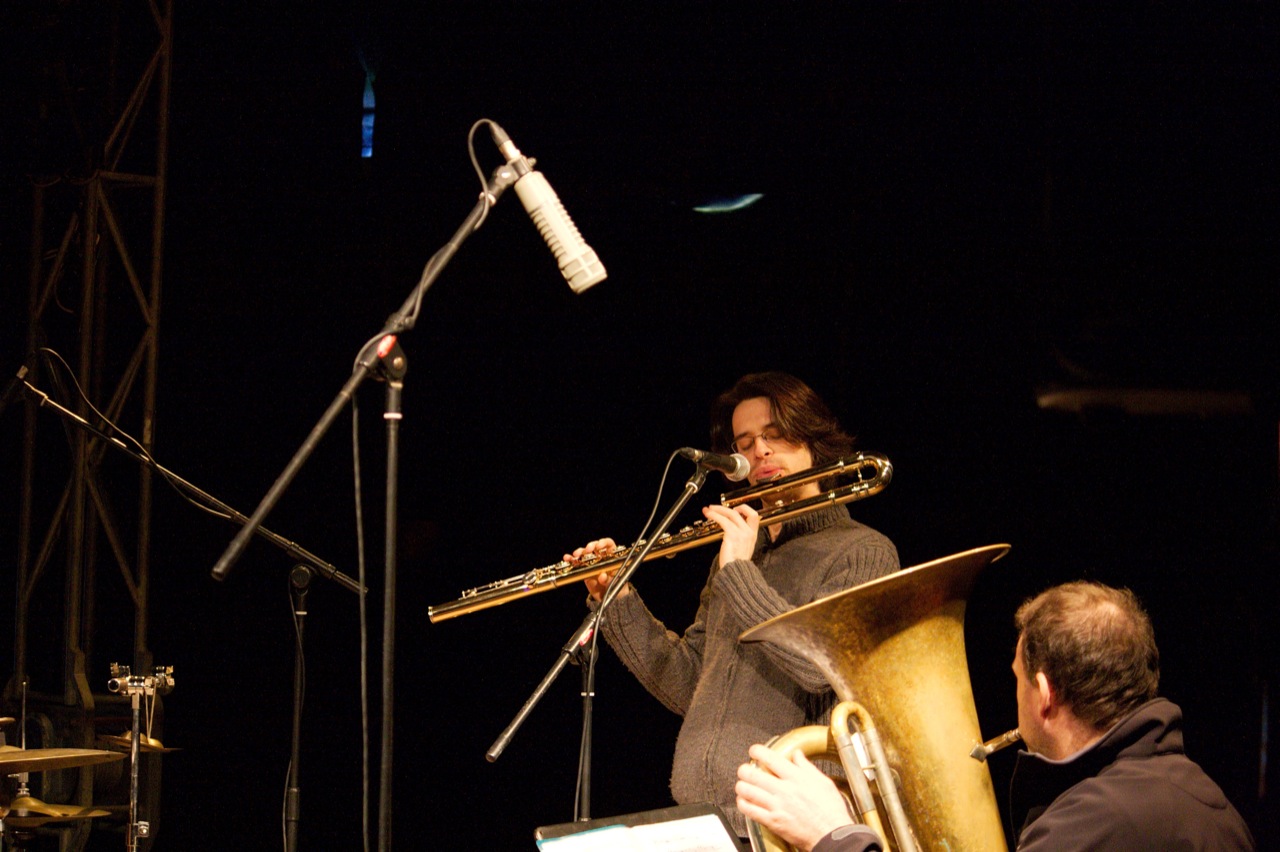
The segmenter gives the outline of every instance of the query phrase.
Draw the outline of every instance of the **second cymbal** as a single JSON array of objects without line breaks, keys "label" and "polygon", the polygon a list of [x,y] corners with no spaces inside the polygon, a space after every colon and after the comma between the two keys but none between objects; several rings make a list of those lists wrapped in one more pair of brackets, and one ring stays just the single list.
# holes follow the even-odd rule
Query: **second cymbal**
[{"label": "second cymbal", "polygon": [[64,804],[49,804],[30,796],[20,796],[13,799],[9,804],[10,817],[26,818],[69,819],[89,818],[110,815],[108,810]]},{"label": "second cymbal", "polygon": [[[118,735],[106,735],[98,737],[98,744],[112,748],[123,748],[126,752],[132,749],[132,733],[125,733]],[[139,747],[141,753],[167,753],[182,749],[174,747],[165,747],[159,739],[142,734]]]}]

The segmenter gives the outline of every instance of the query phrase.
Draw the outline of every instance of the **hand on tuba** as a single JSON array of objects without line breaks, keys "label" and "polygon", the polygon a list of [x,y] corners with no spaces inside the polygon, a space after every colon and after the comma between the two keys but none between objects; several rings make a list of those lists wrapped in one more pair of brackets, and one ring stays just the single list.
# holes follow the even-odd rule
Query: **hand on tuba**
[{"label": "hand on tuba", "polygon": [[790,756],[760,744],[750,746],[749,753],[754,762],[740,765],[735,789],[737,806],[744,816],[767,828],[779,837],[802,850],[809,850],[821,839],[835,829],[852,824],[855,820],[844,798],[830,778],[813,765],[800,749],[793,750]]},{"label": "hand on tuba", "polygon": [[[604,558],[613,554],[617,548],[615,541],[610,538],[607,537],[591,541],[585,545],[563,555],[563,560],[568,563],[578,564],[590,557]],[[584,582],[591,597],[597,601],[601,600],[612,579],[612,574],[608,572],[601,573],[584,578]],[[626,589],[618,594],[626,594]]]}]

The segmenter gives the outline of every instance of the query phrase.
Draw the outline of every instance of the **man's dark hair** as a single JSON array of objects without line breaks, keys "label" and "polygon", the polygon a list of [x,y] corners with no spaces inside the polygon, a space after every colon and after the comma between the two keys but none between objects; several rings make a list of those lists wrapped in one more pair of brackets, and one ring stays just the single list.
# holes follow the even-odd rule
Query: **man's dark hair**
[{"label": "man's dark hair", "polygon": [[720,395],[712,404],[710,444],[715,453],[733,453],[734,435],[732,421],[734,409],[745,400],[760,397],[768,399],[774,424],[788,441],[805,445],[813,457],[814,466],[818,467],[838,460],[851,452],[854,438],[843,431],[835,417],[817,394],[804,382],[786,373],[774,371],[746,375],[739,379],[734,386]]},{"label": "man's dark hair", "polygon": [[1107,730],[1128,713],[1156,697],[1159,677],[1159,655],[1151,622],[1136,596],[1129,589],[1115,589],[1096,582],[1076,581],[1052,588],[1022,604],[1014,619],[1022,641],[1022,658],[1026,676],[1032,680],[1041,671],[1075,717],[1101,731]]}]

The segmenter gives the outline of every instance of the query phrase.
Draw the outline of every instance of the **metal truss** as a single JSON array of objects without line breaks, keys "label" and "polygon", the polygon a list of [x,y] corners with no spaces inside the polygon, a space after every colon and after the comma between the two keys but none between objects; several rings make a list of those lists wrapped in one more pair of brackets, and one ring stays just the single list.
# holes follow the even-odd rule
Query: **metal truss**
[{"label": "metal truss", "polygon": [[[171,69],[172,0],[42,2],[33,14],[32,35],[50,45],[40,69],[37,156],[47,162],[34,168],[27,339],[28,359],[38,358],[48,369],[35,371],[39,383],[59,401],[99,427],[103,418],[123,425],[149,453],[154,439]],[[118,697],[107,694],[108,661],[94,658],[94,645],[109,620],[116,633],[131,630],[133,663],[143,671],[152,665],[147,635],[153,476],[146,470],[108,456],[104,442],[28,404],[25,414],[16,582],[14,670],[4,695],[12,708],[29,682],[28,709],[44,746],[97,747],[95,726],[119,716]],[[43,799],[93,803],[94,771],[47,773]],[[87,839],[87,819],[84,827],[64,835],[63,848],[79,848]],[[64,357],[71,371],[45,353],[49,348]],[[78,775],[74,786],[59,779]]]}]

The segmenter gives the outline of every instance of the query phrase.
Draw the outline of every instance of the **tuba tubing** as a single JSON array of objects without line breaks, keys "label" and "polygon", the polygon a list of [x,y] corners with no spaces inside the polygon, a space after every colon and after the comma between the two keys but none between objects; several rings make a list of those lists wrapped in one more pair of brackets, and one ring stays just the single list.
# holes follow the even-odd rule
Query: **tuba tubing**
[{"label": "tuba tubing", "polygon": [[849,730],[849,717],[857,706],[865,715],[865,709],[848,700],[839,704],[833,709],[830,727],[831,735],[835,742],[839,758],[852,794],[854,807],[864,823],[872,827],[883,841],[887,840],[876,802]]},{"label": "tuba tubing", "polygon": [[[882,847],[900,852],[919,852],[914,836],[892,778],[892,771],[868,710],[854,701],[842,701],[832,710],[830,726],[805,726],[773,738],[767,745],[786,755],[798,749],[809,758],[838,758],[845,774],[854,809],[861,822],[869,826],[880,837]],[[748,835],[753,852],[793,852],[794,847],[765,827],[748,820]],[[892,834],[886,833],[877,802],[867,777],[868,771],[874,778],[884,804],[884,810],[892,828]],[[854,744],[850,728],[851,719],[855,723],[868,756],[866,764]],[[899,840],[896,846],[889,843],[891,837]],[[888,785],[882,784],[880,779],[889,779]]]},{"label": "tuba tubing", "polygon": [[[918,848],[895,782],[893,778],[892,768],[870,714],[862,705],[852,701],[846,701],[836,708],[846,707],[847,711],[838,714],[833,710],[832,725],[841,725],[841,731],[837,735],[838,739],[846,739],[849,743],[848,753],[855,759],[852,768],[860,774],[862,767],[856,760],[856,752],[852,745],[852,739],[848,733],[848,718],[854,718],[861,731],[868,751],[878,790],[884,803],[885,811],[893,830],[899,852],[917,852]],[[884,839],[888,840],[882,828],[877,828],[880,822],[878,816],[873,825]],[[850,764],[844,762],[845,749],[841,754],[846,773],[850,773]],[[865,823],[868,815],[859,808],[859,812]]]},{"label": "tuba tubing", "polygon": [[[856,753],[846,756],[845,747],[852,751],[854,747],[845,727],[843,742],[836,742],[841,739],[834,715],[845,705],[841,703],[833,712],[833,723],[829,726],[812,725],[796,728],[771,739],[766,745],[787,756],[798,750],[811,760],[822,758],[838,759],[845,770],[845,780],[849,785],[855,809],[861,816],[862,821],[873,829],[883,842],[886,836],[868,781],[860,768],[861,762]],[[748,838],[753,852],[794,852],[794,847],[767,828],[747,819]]]},{"label": "tuba tubing", "polygon": [[1019,729],[1015,728],[1008,731],[1001,735],[976,746],[970,751],[970,756],[976,760],[983,762],[992,754],[1022,741],[1022,737]]},{"label": "tuba tubing", "polygon": [[[732,507],[757,500],[764,504],[760,513],[762,526],[784,522],[822,508],[867,498],[881,492],[891,481],[893,469],[889,459],[881,455],[859,453],[829,464],[755,486],[721,494],[721,505]],[[465,591],[455,601],[427,608],[429,619],[433,623],[499,605],[604,573],[612,574],[620,569],[630,554],[644,546],[645,540],[640,540],[605,557],[588,557],[574,563],[563,561]],[[716,523],[700,520],[678,531],[662,535],[646,556],[645,561],[720,541],[724,534]],[[785,502],[787,492],[814,482],[820,483],[826,489],[816,496]],[[850,479],[849,483],[837,484],[836,480]]]}]

